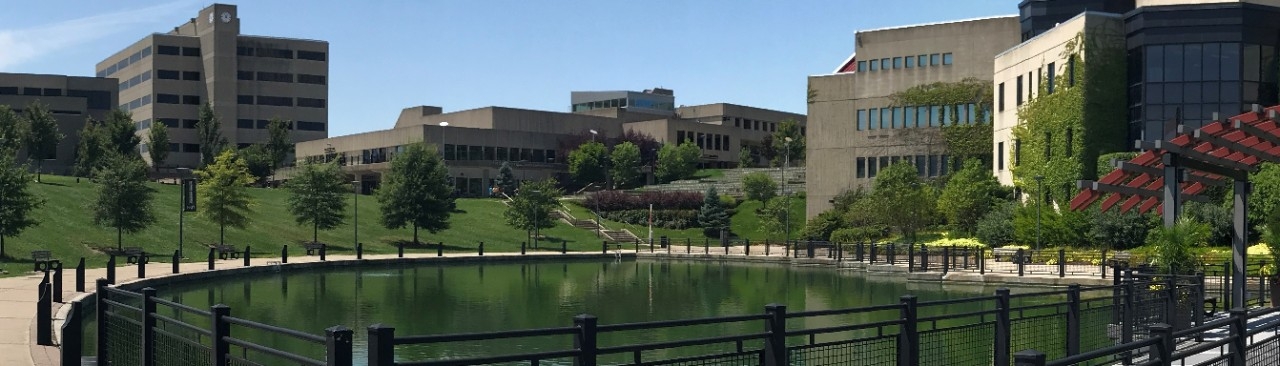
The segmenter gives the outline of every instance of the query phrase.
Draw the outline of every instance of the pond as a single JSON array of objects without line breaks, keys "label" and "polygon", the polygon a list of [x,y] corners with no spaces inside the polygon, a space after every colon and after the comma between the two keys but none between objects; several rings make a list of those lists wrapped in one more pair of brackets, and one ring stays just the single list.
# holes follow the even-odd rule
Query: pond
[{"label": "pond", "polygon": [[[356,364],[365,364],[366,327],[377,322],[394,327],[397,336],[476,332],[571,326],[573,316],[586,313],[598,316],[600,325],[763,313],[767,303],[785,304],[789,312],[849,308],[899,303],[901,294],[915,294],[922,302],[992,295],[994,287],[905,282],[903,275],[854,273],[830,268],[752,264],[640,261],[427,265],[400,267],[369,266],[248,275],[195,282],[182,282],[158,288],[158,296],[204,310],[217,303],[230,306],[231,316],[314,334],[324,334],[324,329],[338,324],[355,330]],[[572,348],[571,339],[563,336],[396,347],[398,361],[471,357]],[[601,346],[762,332],[763,322],[751,322],[664,329],[601,338]],[[234,327],[231,335],[263,345],[322,359],[324,347],[281,336]],[[989,309],[989,303],[964,303],[921,310],[921,317],[947,312],[958,313]],[[897,318],[897,311],[845,315],[841,324],[867,323]],[[200,327],[209,327],[207,317],[173,313],[162,306],[160,312]],[[791,328],[832,326],[825,321],[805,318],[789,324]],[[287,364],[250,351],[244,355],[262,364]],[[86,354],[93,352],[93,326],[87,328]],[[671,354],[707,352],[697,348]],[[1014,293],[1039,290],[1015,288]],[[618,363],[631,360],[619,355]]]}]

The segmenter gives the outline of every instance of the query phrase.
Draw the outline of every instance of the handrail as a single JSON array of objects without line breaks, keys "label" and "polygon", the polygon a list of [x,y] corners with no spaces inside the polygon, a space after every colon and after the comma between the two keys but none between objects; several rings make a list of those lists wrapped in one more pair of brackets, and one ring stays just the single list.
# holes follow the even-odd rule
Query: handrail
[{"label": "handrail", "polygon": [[1161,341],[1160,338],[1154,337],[1140,340],[1114,347],[1095,350],[1055,360],[1048,363],[1048,365],[1059,366],[1072,365],[1089,360],[1103,357],[1123,352],[1132,351],[1146,347],[1155,345]]},{"label": "handrail", "polygon": [[760,332],[741,335],[736,335],[712,337],[689,339],[684,340],[637,344],[609,347],[603,347],[598,349],[598,354],[626,353],[630,352],[647,350],[675,348],[711,344],[733,342],[767,338],[771,334],[768,332]]},{"label": "handrail", "polygon": [[225,337],[221,339],[229,344],[286,359],[295,362],[316,366],[325,366],[325,362],[290,353],[259,345],[255,343],[230,337]]},{"label": "handrail", "polygon": [[826,327],[788,331],[784,334],[789,337],[840,332],[864,329],[877,328],[888,326],[902,325],[903,320],[899,319],[867,323]]},{"label": "handrail", "polygon": [[506,363],[518,361],[535,360],[541,360],[559,358],[575,357],[581,354],[581,350],[562,350],[560,351],[552,351],[510,355],[444,360],[396,362],[395,364],[399,366],[458,366],[491,364]]},{"label": "handrail", "polygon": [[947,305],[983,301],[994,301],[999,299],[999,296],[987,296],[983,297],[966,298],[943,300],[924,302],[919,302],[916,307],[935,306]]},{"label": "handrail", "polygon": [[399,345],[451,342],[482,340],[514,338],[559,335],[571,335],[579,332],[579,328],[575,327],[561,327],[557,328],[526,329],[524,330],[466,333],[425,335],[395,337],[394,344]]},{"label": "handrail", "polygon": [[114,287],[108,286],[103,288],[109,292],[109,293],[123,295],[137,299],[142,299],[142,294]]},{"label": "handrail", "polygon": [[222,318],[228,323],[247,327],[269,332],[277,333],[294,337],[303,340],[319,344],[324,344],[327,340],[323,337],[294,330],[260,323],[244,319],[226,316]]},{"label": "handrail", "polygon": [[203,335],[208,336],[212,336],[212,332],[210,330],[195,326],[163,315],[157,314],[152,314],[153,317],[157,319],[165,322],[168,324],[172,324]]},{"label": "handrail", "polygon": [[658,321],[650,322],[626,323],[598,326],[597,330],[602,333],[644,329],[700,325],[762,320],[766,320],[771,317],[767,314],[753,314],[748,315],[687,319]]},{"label": "handrail", "polygon": [[211,313],[209,311],[203,310],[193,307],[179,303],[156,297],[151,298],[159,304],[165,305],[173,308],[197,314],[204,316],[211,316]]},{"label": "handrail", "polygon": [[138,312],[143,311],[139,308],[124,304],[113,300],[107,299],[101,300],[112,308],[122,308]]},{"label": "handrail", "polygon": [[841,315],[845,314],[894,310],[900,310],[904,306],[900,304],[894,304],[871,306],[854,308],[823,310],[818,310],[795,312],[786,314],[786,318],[810,317],[819,316]]},{"label": "handrail", "polygon": [[989,310],[982,310],[965,313],[955,314],[947,314],[935,316],[918,318],[916,322],[929,322],[942,320],[962,318],[974,316],[982,316],[992,314],[997,314],[1001,311],[998,309],[991,309]]}]

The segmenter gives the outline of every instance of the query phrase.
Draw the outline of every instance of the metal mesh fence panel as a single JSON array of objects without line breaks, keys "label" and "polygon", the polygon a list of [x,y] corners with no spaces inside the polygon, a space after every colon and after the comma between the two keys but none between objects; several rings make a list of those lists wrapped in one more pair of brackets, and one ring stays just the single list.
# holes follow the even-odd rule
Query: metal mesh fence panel
[{"label": "metal mesh fence panel", "polygon": [[1011,350],[1023,350],[1034,349],[1045,353],[1050,360],[1065,357],[1066,314],[1047,314],[1020,318],[1011,320]]},{"label": "metal mesh fence panel", "polygon": [[955,365],[962,366],[967,365],[984,366],[991,365],[993,361],[995,324],[991,322],[986,322],[920,332],[920,365]]},{"label": "metal mesh fence panel", "polygon": [[211,361],[211,348],[203,343],[199,333],[175,326],[168,326],[158,325],[155,333],[154,354],[157,365],[189,365],[193,366],[210,365]]},{"label": "metal mesh fence panel", "polygon": [[[1248,347],[1246,360],[1248,365],[1276,365],[1280,364],[1280,336],[1272,334],[1270,339],[1260,342],[1256,342]],[[1266,337],[1266,334],[1259,334],[1254,338]]]},{"label": "metal mesh fence panel", "polygon": [[672,360],[649,363],[645,363],[645,365],[698,366],[715,366],[719,365],[730,366],[753,365],[763,364],[763,351],[748,351],[740,353],[732,353]]},{"label": "metal mesh fence panel", "polygon": [[[1120,337],[1120,325],[1112,323],[1114,307],[1109,304],[1105,306],[1092,307],[1080,310],[1080,327],[1079,352],[1084,353],[1117,345]],[[1107,359],[1096,359],[1092,361],[1104,361]]]},{"label": "metal mesh fence panel", "polygon": [[1149,336],[1148,326],[1166,321],[1164,316],[1166,297],[1163,292],[1164,291],[1148,289],[1149,283],[1141,282],[1135,283],[1134,301],[1131,307],[1133,311],[1129,318],[1133,320],[1133,341],[1145,339]]},{"label": "metal mesh fence panel", "polygon": [[141,315],[140,311],[119,307],[111,306],[105,319],[99,323],[107,328],[107,347],[109,363],[113,365],[133,365],[140,364],[141,340],[142,336],[140,319]]},{"label": "metal mesh fence panel", "polygon": [[238,356],[228,356],[228,366],[264,366],[265,364],[254,361],[249,360]]},{"label": "metal mesh fence panel", "polygon": [[788,347],[788,354],[790,364],[794,366],[811,365],[828,365],[891,366],[897,363],[897,348],[896,335],[847,341]]}]

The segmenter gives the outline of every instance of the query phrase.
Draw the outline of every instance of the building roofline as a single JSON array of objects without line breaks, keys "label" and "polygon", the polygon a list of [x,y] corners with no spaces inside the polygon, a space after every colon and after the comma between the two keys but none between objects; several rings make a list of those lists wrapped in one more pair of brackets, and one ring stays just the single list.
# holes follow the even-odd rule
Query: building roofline
[{"label": "building roofline", "polygon": [[[854,52],[843,61],[839,65],[835,70],[830,73],[833,74],[839,74],[841,70],[848,66],[850,62],[854,61],[856,58],[856,46]],[[856,68],[855,71],[856,73]]]},{"label": "building roofline", "polygon": [[1074,21],[1081,18],[1091,15],[1119,19],[1123,20],[1124,16],[1120,14],[1097,11],[1085,11],[1068,19],[1058,23],[1052,28],[1016,45],[997,54],[994,58],[998,58],[1020,48],[1057,29],[1059,25]]},{"label": "building roofline", "polygon": [[919,27],[943,25],[958,23],[970,22],[988,20],[1008,18],[1018,18],[1017,14],[1010,15],[1003,15],[980,17],[964,19],[914,24],[862,30],[855,31],[855,36],[857,33],[874,32]]},{"label": "building roofline", "polygon": [[7,76],[28,76],[51,77],[73,78],[78,79],[93,79],[105,81],[112,79],[118,80],[118,78],[103,77],[99,77],[92,75],[76,75],[58,74],[36,73],[5,72],[0,72],[0,77]]},{"label": "building roofline", "polygon": [[237,37],[248,37],[259,38],[274,39],[296,41],[303,41],[310,42],[323,43],[328,44],[329,42],[324,40],[312,39],[305,38],[285,37],[272,36],[254,35],[241,34]]},{"label": "building roofline", "polygon": [[772,112],[796,115],[808,118],[806,114],[800,113],[790,112],[766,108],[751,106],[737,104],[724,102],[720,102],[718,103],[713,103],[694,105],[690,105],[679,108],[692,108],[709,106],[718,105],[723,105],[736,107],[753,109]]}]

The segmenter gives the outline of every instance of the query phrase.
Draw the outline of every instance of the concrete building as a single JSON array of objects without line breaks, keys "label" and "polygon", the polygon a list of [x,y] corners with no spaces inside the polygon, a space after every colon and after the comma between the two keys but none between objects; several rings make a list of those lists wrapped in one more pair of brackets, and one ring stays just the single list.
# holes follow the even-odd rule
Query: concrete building
[{"label": "concrete building", "polygon": [[806,166],[807,216],[812,217],[831,207],[829,201],[841,192],[861,187],[869,188],[879,169],[906,159],[916,165],[921,176],[934,177],[945,174],[951,167],[947,166],[948,153],[940,131],[944,123],[989,123],[982,116],[990,116],[990,106],[971,104],[944,106],[921,105],[917,106],[896,105],[889,96],[912,87],[938,82],[956,82],[971,78],[990,81],[994,56],[1019,42],[1019,17],[1003,16],[932,24],[906,26],[856,32],[855,52],[830,75],[809,76],[809,89],[816,93],[807,110],[813,134],[807,134],[807,162]]},{"label": "concrete building", "polygon": [[[60,174],[70,174],[70,167],[74,164],[80,133],[89,119],[103,121],[118,103],[117,80],[112,78],[83,77],[55,75],[0,73],[0,105],[7,105],[21,116],[27,106],[35,102],[45,104],[57,122],[59,130],[64,136],[63,140],[58,144],[55,155],[43,163],[43,171]],[[19,151],[19,161],[26,160],[26,151]]]},{"label": "concrete building", "polygon": [[[445,113],[440,107],[421,106],[404,109],[391,129],[297,143],[296,153],[300,162],[335,160],[360,181],[366,193],[376,187],[390,160],[408,144],[424,142],[441,149],[457,192],[464,195],[485,195],[491,190],[502,162],[510,162],[517,180],[555,179],[568,182],[566,158],[569,151],[567,146],[591,137],[590,131],[595,130],[600,138],[614,138],[630,131],[648,134],[661,143],[689,140],[698,144],[703,150],[701,165],[719,167],[736,166],[741,146],[757,144],[783,120],[792,119],[805,123],[802,115],[728,104],[715,104],[674,108],[674,95],[670,90],[654,89],[641,92],[628,91],[572,92],[572,113],[497,107],[489,107]],[[656,152],[642,150],[642,156],[655,156]]]},{"label": "concrete building", "polygon": [[[1077,15],[996,56],[994,62],[993,88],[995,95],[993,150],[993,173],[1003,185],[1014,185],[1012,170],[1022,155],[1021,143],[1013,137],[1013,130],[1019,124],[1018,109],[1036,97],[1038,93],[1053,93],[1059,89],[1075,86],[1077,75],[1084,75],[1087,71],[1077,68],[1075,56],[1086,66],[1092,53],[1087,49],[1077,49],[1070,53],[1069,44],[1079,44],[1085,38],[1092,47],[1124,48],[1124,26],[1122,17],[1117,14],[1094,12],[1077,13]],[[1087,131],[1072,131],[1080,138],[1099,138]],[[1097,158],[1096,152],[1091,154],[1081,153],[1081,159]],[[1125,123],[1121,116],[1111,116],[1117,125]],[[1123,136],[1106,136],[1118,140],[1111,145],[1122,144]]]},{"label": "concrete building", "polygon": [[197,16],[167,32],[151,34],[97,63],[97,76],[119,79],[119,108],[131,112],[145,144],[147,131],[153,123],[163,123],[170,129],[171,153],[165,165],[190,167],[200,164],[199,148],[195,128],[201,105],[209,103],[220,120],[222,134],[233,147],[265,142],[267,121],[276,118],[292,121],[290,137],[294,142],[327,138],[328,58],[328,43],[323,41],[244,35],[240,34],[240,21],[235,5],[214,4],[199,11]]}]

